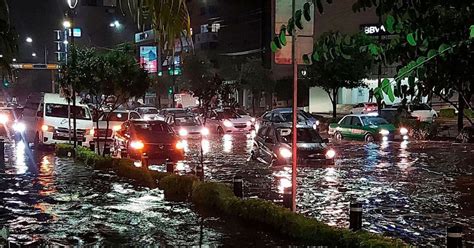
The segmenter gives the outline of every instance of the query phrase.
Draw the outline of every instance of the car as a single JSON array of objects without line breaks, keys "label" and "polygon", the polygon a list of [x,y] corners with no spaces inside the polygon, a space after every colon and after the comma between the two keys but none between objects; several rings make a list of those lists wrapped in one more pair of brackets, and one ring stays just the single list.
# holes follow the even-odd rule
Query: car
[{"label": "car", "polygon": [[59,94],[45,93],[44,96],[39,105],[36,114],[36,132],[34,138],[34,143],[35,147],[39,148],[44,145],[53,145],[59,143],[69,143],[69,140],[74,140],[73,135],[73,123],[72,118],[75,112],[76,120],[76,139],[79,145],[86,146],[92,145],[94,132],[93,127],[93,119],[89,108],[86,104],[82,104],[81,97],[76,97],[76,106],[68,105],[68,101]]},{"label": "car", "polygon": [[242,117],[240,118],[246,119],[246,121],[250,121],[254,126],[256,119],[253,117],[247,112],[242,109],[238,108],[235,108],[234,111]]},{"label": "car", "polygon": [[[292,140],[292,129],[291,125],[270,124],[270,125],[263,126],[258,130],[251,153],[251,158],[253,159],[262,161],[269,164],[278,165],[284,165],[291,164],[292,152],[291,146]],[[322,139],[318,132],[310,126],[298,125],[297,130],[298,162],[310,165],[323,165],[334,164],[334,160],[336,155],[336,151],[327,145],[328,140]]]},{"label": "car", "polygon": [[168,114],[165,120],[179,136],[184,138],[189,136],[200,135],[205,136],[209,135],[209,129],[205,127],[200,118],[193,115],[194,114],[187,113],[183,114],[179,113],[175,113],[173,114]]},{"label": "car", "polygon": [[128,158],[135,161],[144,159],[147,156],[149,164],[154,163],[176,162],[184,158],[184,148],[185,144],[165,121],[151,120],[136,120],[132,119],[123,123],[120,130],[115,133],[113,145],[113,154],[122,158]]},{"label": "car", "polygon": [[377,112],[378,110],[378,108],[377,103],[365,102],[367,103],[361,103],[354,105],[350,113],[353,114],[367,114],[373,112]]},{"label": "car", "polygon": [[[261,126],[267,125],[271,123],[291,123],[293,116],[293,112],[292,108],[277,108],[270,111],[265,112],[262,116],[257,119],[255,126],[257,130]],[[310,114],[302,110],[298,110],[298,123],[296,124],[303,125],[308,125],[312,127],[316,130],[318,130],[320,122],[316,118]]]},{"label": "car", "polygon": [[211,133],[216,133],[220,135],[224,134],[241,133],[249,133],[253,130],[253,126],[251,122],[247,118],[243,118],[234,111],[229,109],[215,109],[217,110],[212,110],[207,113],[207,117],[205,123],[206,127],[210,130]]},{"label": "car", "polygon": [[[116,110],[112,112],[108,111],[104,112],[97,121],[94,128],[94,140],[109,140],[109,141],[113,140],[113,136],[116,131],[120,130],[122,123],[128,120],[133,119],[142,119],[138,112],[134,111],[122,110]],[[108,130],[107,127],[107,117],[109,119]],[[96,127],[98,123],[98,128]]]},{"label": "car", "polygon": [[411,115],[407,110],[402,108],[389,107],[387,108],[381,109],[380,112],[379,116],[383,118],[389,122],[390,123],[395,125],[395,126],[399,125],[400,121],[403,120],[417,121],[418,119],[415,117],[411,116]]},{"label": "car", "polygon": [[165,120],[159,114],[159,113],[158,109],[154,107],[145,106],[143,107],[139,107],[134,110],[139,113],[142,118],[146,120]]},{"label": "car", "polygon": [[8,107],[0,107],[0,136],[5,137],[9,139],[13,139],[17,141],[23,139],[26,130],[26,126],[22,119],[22,114],[18,115],[14,108]]},{"label": "car", "polygon": [[408,130],[403,127],[396,129],[394,125],[389,123],[388,121],[374,114],[352,114],[344,117],[337,123],[330,123],[328,134],[337,140],[348,139],[361,140],[365,140],[366,142],[394,140],[395,139],[408,139]]},{"label": "car", "polygon": [[431,107],[428,105],[424,103],[410,103],[405,106],[398,105],[394,105],[394,107],[398,107],[406,109],[411,115],[411,116],[415,117],[421,122],[434,122],[437,117],[438,117],[438,113]]},{"label": "car", "polygon": [[161,120],[165,120],[165,117],[169,114],[185,114],[189,113],[188,111],[182,108],[164,108],[159,111],[159,117]]}]

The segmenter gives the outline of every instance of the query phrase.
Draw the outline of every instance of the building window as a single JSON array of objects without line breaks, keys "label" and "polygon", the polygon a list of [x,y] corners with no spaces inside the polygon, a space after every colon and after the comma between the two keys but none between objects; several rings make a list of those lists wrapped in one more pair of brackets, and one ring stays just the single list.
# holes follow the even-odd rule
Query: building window
[{"label": "building window", "polygon": [[218,32],[220,28],[220,23],[213,23],[211,27],[211,31],[214,32]]},{"label": "building window", "polygon": [[200,12],[201,15],[205,15],[206,13],[206,8],[205,7],[201,7]]},{"label": "building window", "polygon": [[208,24],[203,24],[205,25],[201,25],[201,33],[207,33],[208,31]]}]

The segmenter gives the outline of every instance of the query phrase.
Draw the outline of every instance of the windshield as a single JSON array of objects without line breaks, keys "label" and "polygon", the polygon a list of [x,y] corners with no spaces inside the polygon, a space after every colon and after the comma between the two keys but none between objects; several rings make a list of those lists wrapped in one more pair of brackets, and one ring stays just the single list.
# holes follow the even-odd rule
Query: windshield
[{"label": "windshield", "polygon": [[[46,104],[46,107],[45,116],[51,117],[68,118],[68,105],[60,104]],[[77,107],[70,106],[71,113],[70,116],[73,117],[73,113],[77,114],[76,115],[76,118],[79,119],[90,120],[91,118],[90,112],[88,108],[84,107],[76,106]]]},{"label": "windshield", "polygon": [[158,114],[158,110],[155,108],[142,108],[138,110],[140,111],[139,112],[142,114]]},{"label": "windshield", "polygon": [[111,112],[103,114],[100,120],[104,121],[107,120],[107,114],[109,117],[109,121],[119,121],[123,122],[128,120],[128,113],[120,112],[114,112],[110,113]]},{"label": "windshield", "polygon": [[201,123],[198,119],[191,116],[186,116],[184,117],[175,117],[175,124],[178,126],[196,126],[201,125]]},{"label": "windshield", "polygon": [[170,113],[173,114],[182,114],[186,113],[186,111],[182,109],[176,109],[172,110],[164,110],[163,113],[166,114]]},{"label": "windshield", "polygon": [[[281,117],[282,116],[284,120],[282,121],[287,122],[292,122],[293,114],[292,112],[283,112],[285,113],[281,113]],[[307,118],[306,118],[300,113],[298,113],[298,122],[303,122],[307,120]]]},{"label": "windshield", "polygon": [[151,136],[154,134],[163,134],[170,133],[174,132],[172,130],[166,123],[162,122],[134,122],[133,124],[135,131],[136,132],[145,136]]},{"label": "windshield", "polygon": [[364,124],[364,126],[375,125],[379,125],[388,124],[388,123],[385,119],[378,117],[372,117],[362,116],[361,118]]},{"label": "windshield", "polygon": [[248,115],[246,112],[241,109],[237,109],[235,110],[237,114],[242,115]]},{"label": "windshield", "polygon": [[[321,137],[316,130],[315,130],[311,128],[298,128],[297,131],[297,142],[300,143],[323,143],[323,141]],[[280,128],[278,129],[277,129],[280,139],[282,142],[290,144],[292,141],[292,136],[291,129],[289,128]]]},{"label": "windshield", "polygon": [[226,111],[224,112],[218,112],[217,114],[219,119],[236,119],[241,117],[236,113],[232,111]]}]

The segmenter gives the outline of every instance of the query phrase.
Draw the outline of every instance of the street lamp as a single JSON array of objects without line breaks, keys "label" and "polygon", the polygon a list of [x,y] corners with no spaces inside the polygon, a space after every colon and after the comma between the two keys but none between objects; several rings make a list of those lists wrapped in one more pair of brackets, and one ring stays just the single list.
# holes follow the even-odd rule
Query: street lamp
[{"label": "street lamp", "polygon": [[27,37],[26,40],[27,43],[32,43],[33,41],[31,37]]},{"label": "street lamp", "polygon": [[15,62],[17,61],[16,58],[13,58],[12,61]]},{"label": "street lamp", "polygon": [[71,28],[71,26],[72,26],[70,21],[66,20],[63,22],[63,27],[67,29]]},{"label": "street lamp", "polygon": [[33,57],[36,57],[37,55],[34,51],[32,54]]},{"label": "street lamp", "polygon": [[114,21],[109,24],[110,27],[115,27],[113,28],[119,29],[121,27],[121,23],[117,20]]}]

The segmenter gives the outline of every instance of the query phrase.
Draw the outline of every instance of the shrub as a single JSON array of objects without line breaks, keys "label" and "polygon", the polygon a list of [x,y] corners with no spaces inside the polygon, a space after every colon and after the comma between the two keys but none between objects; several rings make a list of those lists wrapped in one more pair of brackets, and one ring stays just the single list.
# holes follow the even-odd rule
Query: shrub
[{"label": "shrub", "polygon": [[191,195],[192,191],[193,183],[199,180],[197,177],[192,175],[185,176],[181,176],[174,174],[166,176],[161,180],[159,182],[159,188],[164,190],[165,199],[173,201],[184,201],[189,199]]},{"label": "shrub", "polygon": [[437,137],[439,133],[439,123],[433,122],[435,123],[421,122],[417,120],[405,119],[401,119],[400,122],[400,126],[406,127],[409,131],[409,135],[411,139],[418,140],[426,140],[433,139]]},{"label": "shrub", "polygon": [[444,109],[440,109],[440,116],[446,118],[454,118],[456,114],[455,113],[455,109],[451,108],[442,108]]},{"label": "shrub", "polygon": [[63,157],[67,157],[68,155],[68,153],[73,154],[74,152],[73,146],[68,144],[56,144],[55,148],[55,152],[57,156]]},{"label": "shrub", "polygon": [[465,109],[464,112],[465,116],[467,116],[469,118],[474,118],[474,111],[471,109]]}]

